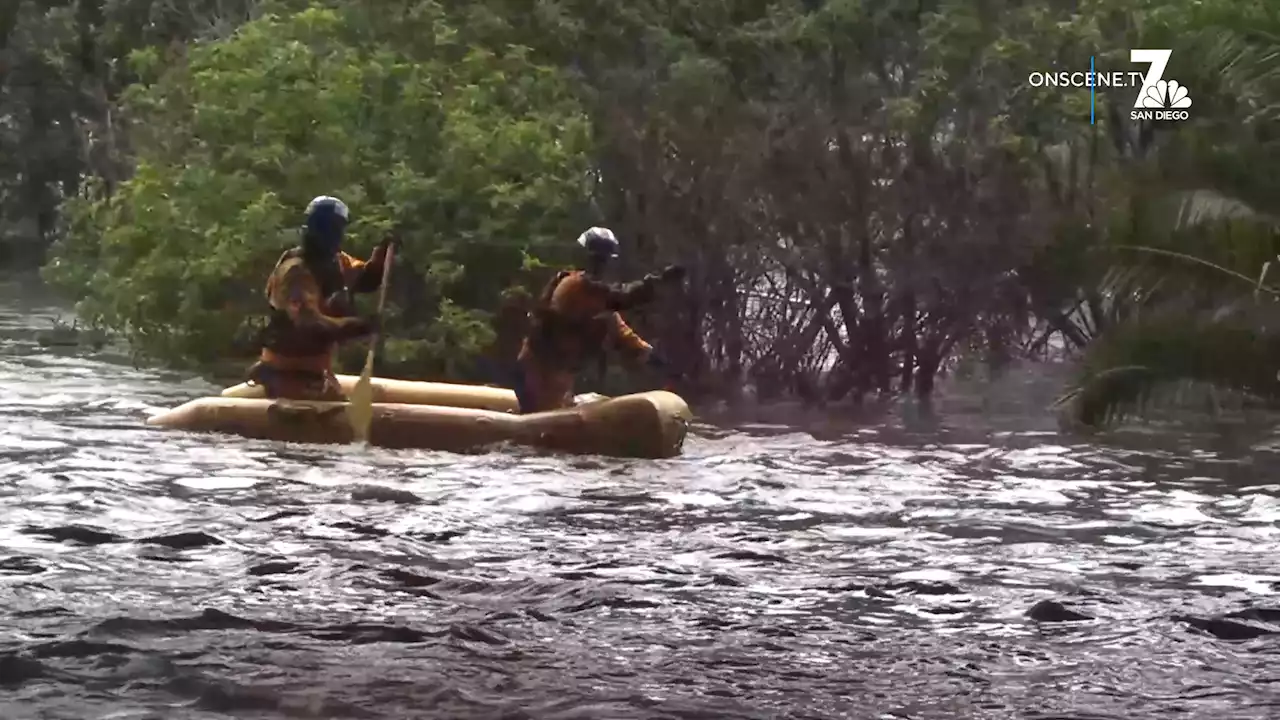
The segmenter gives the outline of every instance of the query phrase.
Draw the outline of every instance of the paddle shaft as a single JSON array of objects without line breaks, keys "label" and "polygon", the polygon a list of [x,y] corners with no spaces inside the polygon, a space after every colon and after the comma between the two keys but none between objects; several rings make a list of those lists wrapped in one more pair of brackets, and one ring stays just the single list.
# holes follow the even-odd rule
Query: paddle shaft
[{"label": "paddle shaft", "polygon": [[[377,312],[380,319],[385,308],[390,273],[394,257],[394,246],[388,246],[384,256],[381,281],[379,289],[379,296],[377,308]],[[370,345],[367,358],[367,364],[371,366],[376,346],[380,336],[380,330],[370,335]]]},{"label": "paddle shaft", "polygon": [[[363,371],[350,397],[348,407],[348,416],[351,422],[355,440],[359,442],[367,442],[369,429],[372,417],[372,398],[371,379],[377,344],[380,337],[380,331],[376,331],[370,335],[370,342]],[[388,246],[384,256],[377,312],[380,319],[385,307],[389,278],[394,256],[394,247]]]}]

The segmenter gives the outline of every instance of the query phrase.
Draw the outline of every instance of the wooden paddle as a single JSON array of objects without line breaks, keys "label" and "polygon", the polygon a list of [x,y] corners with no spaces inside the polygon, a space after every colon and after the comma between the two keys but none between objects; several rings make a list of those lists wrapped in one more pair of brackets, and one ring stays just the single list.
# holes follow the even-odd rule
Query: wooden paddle
[{"label": "wooden paddle", "polygon": [[[372,405],[373,396],[371,380],[376,349],[380,334],[376,332],[371,335],[365,364],[360,377],[349,397],[347,408],[348,418],[352,428],[355,442],[367,444],[373,414]],[[390,273],[394,257],[394,248],[388,245],[384,258],[383,276],[379,290],[378,313],[380,318],[384,310]]]}]

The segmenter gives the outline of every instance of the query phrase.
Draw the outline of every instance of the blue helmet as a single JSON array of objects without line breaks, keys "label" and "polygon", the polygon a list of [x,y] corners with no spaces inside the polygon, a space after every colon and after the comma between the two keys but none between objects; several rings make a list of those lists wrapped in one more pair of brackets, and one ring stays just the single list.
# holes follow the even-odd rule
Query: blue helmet
[{"label": "blue helmet", "polygon": [[615,235],[610,229],[601,227],[591,227],[578,237],[578,243],[594,258],[614,258],[618,256],[619,243]]},{"label": "blue helmet", "polygon": [[321,195],[313,199],[306,208],[305,219],[304,244],[309,245],[311,249],[329,254],[338,253],[349,219],[349,209],[339,198]]}]

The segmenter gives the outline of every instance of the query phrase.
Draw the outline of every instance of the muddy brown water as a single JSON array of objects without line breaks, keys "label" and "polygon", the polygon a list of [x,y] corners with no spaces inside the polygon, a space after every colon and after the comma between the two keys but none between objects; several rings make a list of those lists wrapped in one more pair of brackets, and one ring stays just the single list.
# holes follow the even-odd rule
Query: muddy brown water
[{"label": "muddy brown water", "polygon": [[132,368],[117,355],[41,346],[37,332],[58,312],[36,296],[9,293],[0,312],[0,609],[0,719],[412,718],[574,719],[677,718],[1115,718],[1279,718],[1280,538],[1276,444],[1267,430],[1151,430],[1096,444],[1058,434],[1043,407],[1045,382],[955,392],[932,427],[894,421],[839,434],[771,427],[701,428],[678,460],[644,461],[557,457],[510,448],[469,455],[298,446],[153,430],[141,424],[148,413],[218,389],[178,374]]}]

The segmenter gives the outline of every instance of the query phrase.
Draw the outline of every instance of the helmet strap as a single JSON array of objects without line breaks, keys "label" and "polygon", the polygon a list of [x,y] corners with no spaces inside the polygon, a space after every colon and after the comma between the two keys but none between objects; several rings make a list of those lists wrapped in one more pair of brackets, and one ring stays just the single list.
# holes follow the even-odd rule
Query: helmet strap
[{"label": "helmet strap", "polygon": [[599,277],[604,275],[610,263],[611,258],[606,255],[596,254],[588,254],[587,261],[585,267],[585,271],[588,276]]}]

